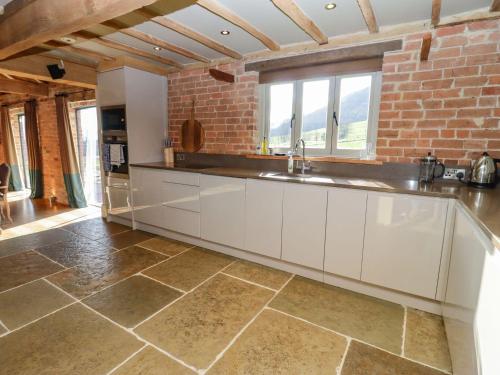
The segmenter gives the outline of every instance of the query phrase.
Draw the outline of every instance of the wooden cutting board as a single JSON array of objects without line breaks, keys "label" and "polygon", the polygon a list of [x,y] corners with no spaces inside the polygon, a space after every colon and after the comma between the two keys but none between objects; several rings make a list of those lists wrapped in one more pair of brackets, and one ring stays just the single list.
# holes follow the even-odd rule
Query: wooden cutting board
[{"label": "wooden cutting board", "polygon": [[185,121],[182,126],[182,140],[181,142],[183,150],[187,152],[195,152],[199,151],[202,147],[205,141],[205,135],[204,130],[201,124],[198,120],[195,120],[195,101],[193,100],[192,104],[192,108],[191,115],[190,119]]}]

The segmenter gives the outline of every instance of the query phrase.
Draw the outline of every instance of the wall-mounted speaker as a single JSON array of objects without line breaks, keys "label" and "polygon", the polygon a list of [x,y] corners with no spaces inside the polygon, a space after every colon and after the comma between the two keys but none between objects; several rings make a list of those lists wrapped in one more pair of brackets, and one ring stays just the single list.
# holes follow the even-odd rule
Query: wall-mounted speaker
[{"label": "wall-mounted speaker", "polygon": [[57,80],[55,79],[60,79],[64,76],[66,72],[65,70],[63,61],[61,60],[59,64],[55,64],[47,65],[47,68],[52,79]]}]

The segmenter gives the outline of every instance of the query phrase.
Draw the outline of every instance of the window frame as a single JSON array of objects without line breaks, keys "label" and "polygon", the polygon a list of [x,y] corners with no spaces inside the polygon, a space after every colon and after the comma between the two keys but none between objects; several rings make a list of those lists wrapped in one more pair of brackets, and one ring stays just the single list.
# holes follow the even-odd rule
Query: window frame
[{"label": "window frame", "polygon": [[380,71],[351,74],[343,74],[327,77],[320,77],[291,81],[278,82],[265,84],[260,91],[261,98],[260,100],[262,111],[260,116],[262,124],[259,138],[261,142],[265,136],[269,141],[270,125],[270,88],[272,85],[285,84],[294,84],[292,103],[292,117],[295,115],[292,126],[290,147],[284,148],[273,148],[273,153],[286,153],[291,150],[301,135],[302,125],[302,109],[303,101],[302,96],[304,83],[314,81],[329,80],[329,92],[327,116],[326,141],[325,148],[308,148],[306,143],[306,155],[313,156],[331,156],[347,158],[359,158],[368,149],[337,149],[338,126],[333,122],[333,112],[339,115],[340,99],[340,85],[341,79],[369,75],[372,77],[370,96],[370,105],[368,113],[367,146],[370,142],[372,146],[371,153],[375,156],[376,148],[376,141],[378,125],[378,119],[381,90],[381,79],[382,75]]}]

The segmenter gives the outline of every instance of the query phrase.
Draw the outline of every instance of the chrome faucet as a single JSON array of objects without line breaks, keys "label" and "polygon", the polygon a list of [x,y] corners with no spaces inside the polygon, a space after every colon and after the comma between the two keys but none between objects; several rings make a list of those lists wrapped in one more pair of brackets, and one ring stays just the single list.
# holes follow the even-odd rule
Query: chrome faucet
[{"label": "chrome faucet", "polygon": [[294,148],[294,154],[298,154],[297,153],[300,143],[302,143],[302,161],[301,172],[303,175],[307,171],[311,170],[312,169],[310,161],[306,161],[305,156],[305,148],[306,150],[305,141],[301,138],[297,140],[297,141]]}]

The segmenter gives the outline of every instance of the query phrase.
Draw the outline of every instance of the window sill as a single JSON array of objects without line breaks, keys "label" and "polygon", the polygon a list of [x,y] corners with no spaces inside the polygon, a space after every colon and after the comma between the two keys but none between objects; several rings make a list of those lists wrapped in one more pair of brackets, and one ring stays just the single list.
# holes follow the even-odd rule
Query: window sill
[{"label": "window sill", "polygon": [[[379,165],[383,165],[383,161],[375,160],[365,160],[350,158],[343,158],[331,156],[306,156],[306,160],[317,162],[341,163],[354,164]],[[283,160],[289,159],[287,156],[269,155],[246,154],[246,158],[253,159]],[[300,160],[303,158],[299,156],[294,156],[294,160]]]}]

